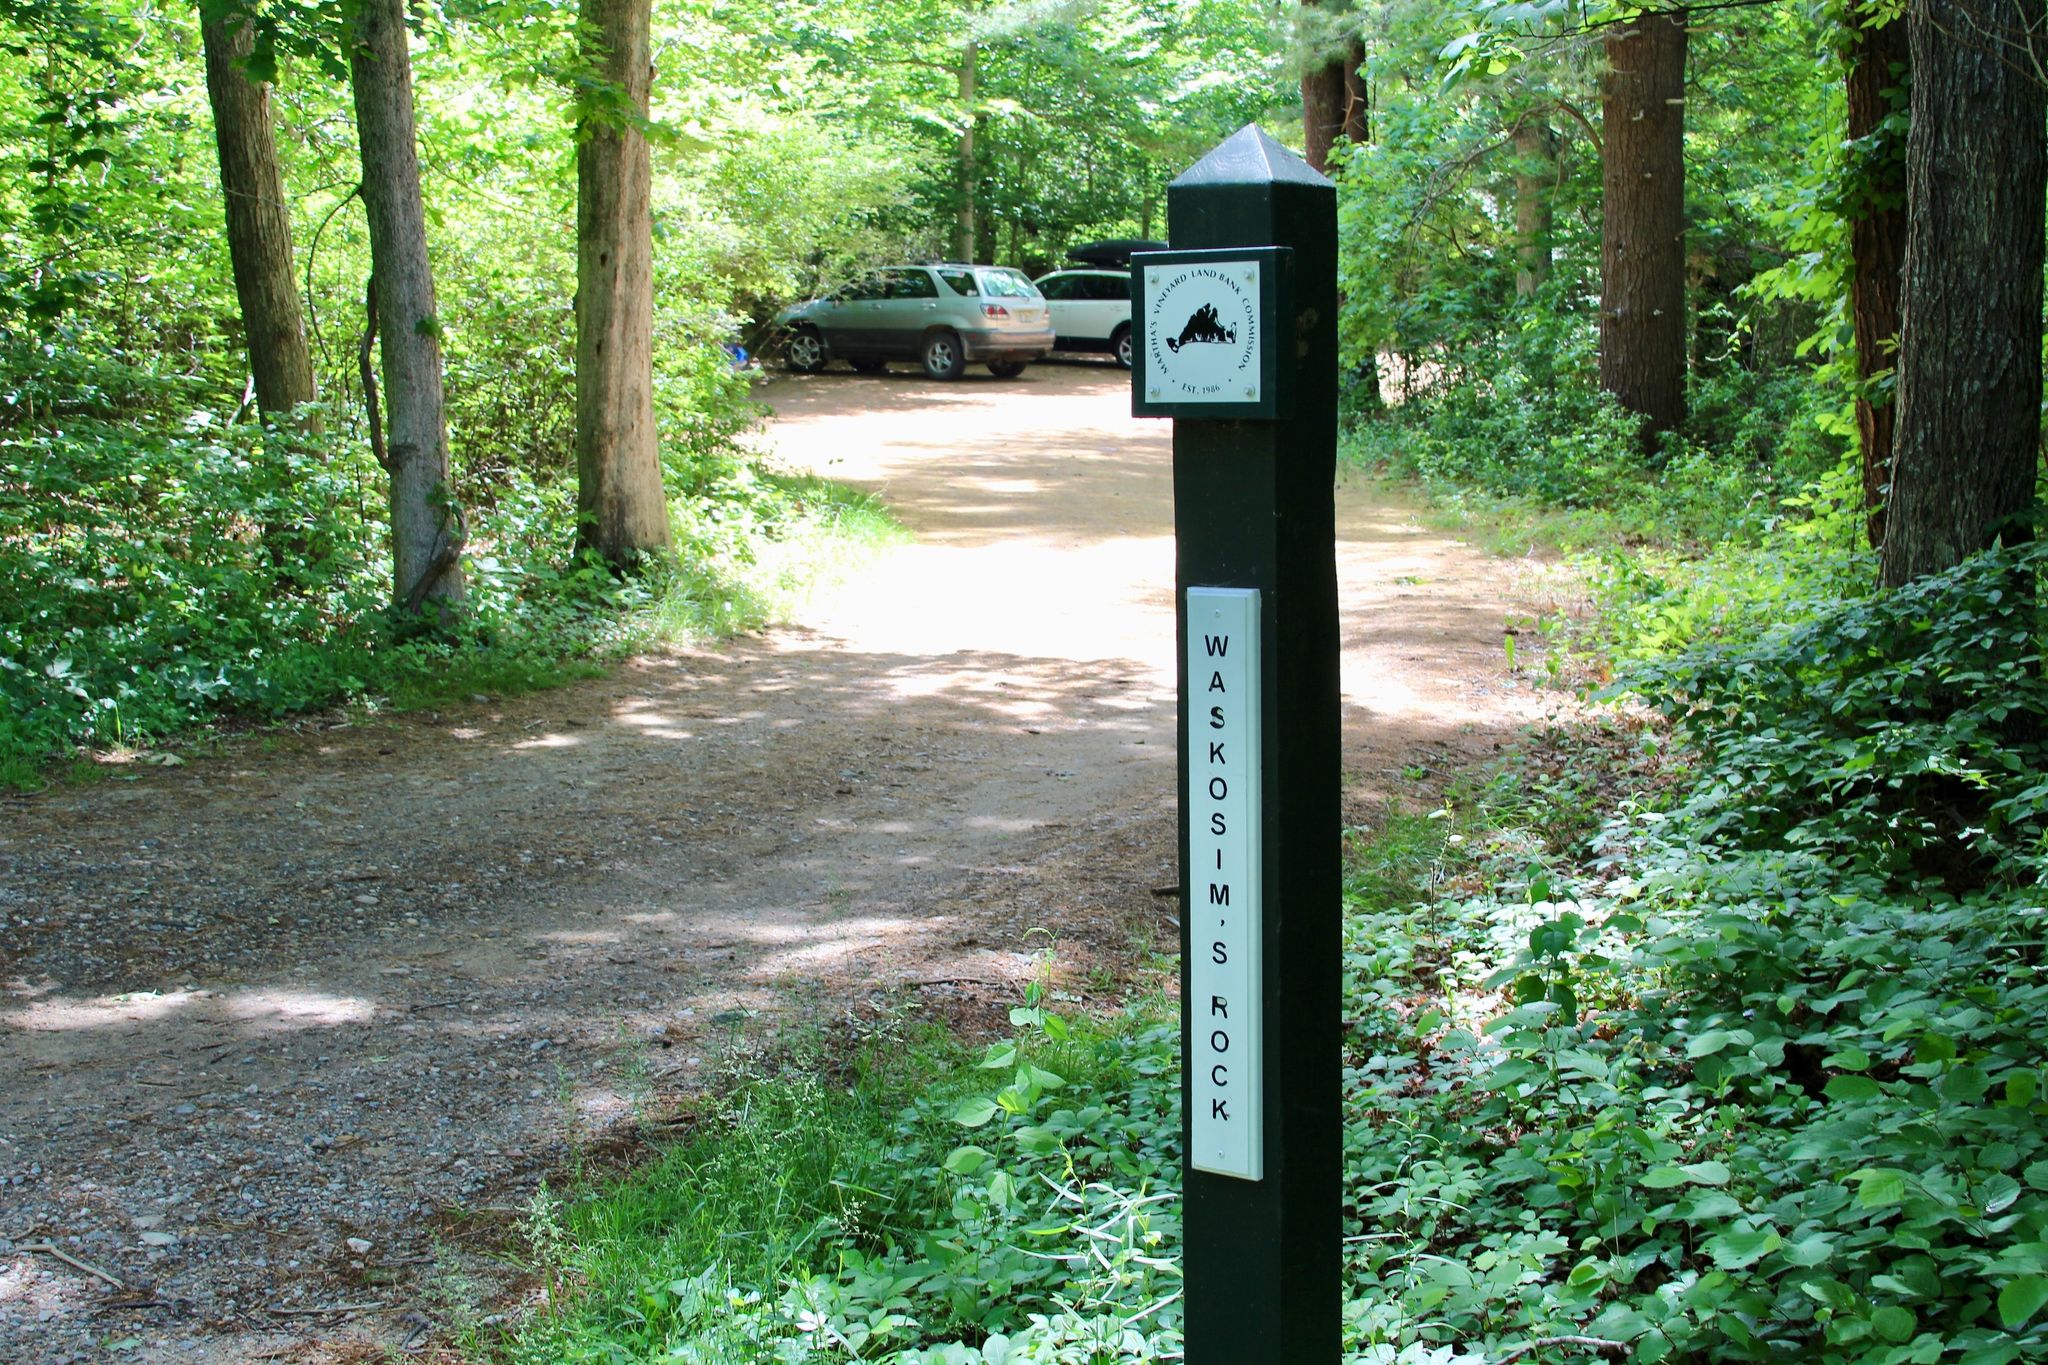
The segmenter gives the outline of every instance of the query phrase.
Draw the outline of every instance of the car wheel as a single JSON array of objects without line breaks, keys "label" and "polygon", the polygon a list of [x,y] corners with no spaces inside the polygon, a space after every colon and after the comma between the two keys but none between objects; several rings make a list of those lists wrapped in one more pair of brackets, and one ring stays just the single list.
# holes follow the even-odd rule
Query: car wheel
[{"label": "car wheel", "polygon": [[920,353],[924,370],[931,378],[950,381],[958,379],[965,370],[965,362],[962,345],[958,336],[950,331],[936,331],[926,338]]},{"label": "car wheel", "polygon": [[1133,367],[1133,344],[1130,326],[1126,325],[1118,328],[1111,338],[1111,348],[1119,365],[1127,370]]},{"label": "car wheel", "polygon": [[1027,367],[1027,361],[989,361],[987,367],[994,376],[1001,379],[1012,379],[1021,375]]},{"label": "car wheel", "polygon": [[878,358],[867,358],[851,361],[852,368],[858,373],[870,374],[886,370],[886,361]]},{"label": "car wheel", "polygon": [[785,358],[789,368],[802,373],[815,373],[824,369],[830,357],[821,334],[813,328],[803,326],[790,335],[785,348]]}]

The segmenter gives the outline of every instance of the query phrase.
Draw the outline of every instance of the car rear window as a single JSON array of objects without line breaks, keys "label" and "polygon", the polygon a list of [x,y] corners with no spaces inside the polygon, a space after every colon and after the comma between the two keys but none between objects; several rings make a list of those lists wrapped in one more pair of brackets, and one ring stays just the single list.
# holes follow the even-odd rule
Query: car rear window
[{"label": "car rear window", "polygon": [[937,288],[923,270],[913,271],[889,271],[887,299],[914,299],[937,298]]},{"label": "car rear window", "polygon": [[982,291],[987,296],[1001,298],[1030,298],[1039,297],[1038,292],[1028,278],[1013,270],[984,270],[977,273],[980,280]]},{"label": "car rear window", "polygon": [[939,270],[939,276],[954,293],[966,297],[975,297],[978,292],[974,275],[971,271],[959,270],[955,271]]}]

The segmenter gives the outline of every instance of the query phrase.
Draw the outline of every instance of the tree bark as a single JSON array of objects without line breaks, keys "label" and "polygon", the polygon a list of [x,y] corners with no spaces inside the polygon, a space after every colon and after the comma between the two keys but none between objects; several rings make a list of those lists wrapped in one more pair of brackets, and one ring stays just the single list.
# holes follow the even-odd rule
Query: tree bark
[{"label": "tree bark", "polygon": [[1909,223],[1905,251],[1894,458],[1881,557],[1881,582],[1891,587],[1952,566],[2002,536],[2008,540],[2030,535],[2040,438],[2044,192],[2048,192],[2048,93],[2032,74],[2025,36],[2042,33],[2044,0],[1914,0],[1909,12],[1912,85],[1906,168]]},{"label": "tree bark", "polygon": [[958,201],[955,236],[955,258],[964,263],[972,263],[976,257],[976,222],[975,103],[978,53],[976,42],[970,38],[963,50],[957,76],[962,125],[958,149]]},{"label": "tree bark", "polygon": [[1511,137],[1515,158],[1515,244],[1517,263],[1515,289],[1517,300],[1533,298],[1550,276],[1554,219],[1553,196],[1557,179],[1558,139],[1545,117],[1533,113],[1524,117],[1516,126]]},{"label": "tree bark", "polygon": [[1345,105],[1342,134],[1355,145],[1364,146],[1371,141],[1371,87],[1366,65],[1367,55],[1362,38],[1354,38],[1350,43],[1345,61]]},{"label": "tree bark", "polygon": [[[1300,78],[1300,139],[1303,143],[1303,157],[1318,174],[1329,174],[1329,150],[1344,132],[1350,115],[1350,62],[1318,54]],[[1306,33],[1320,45],[1328,33],[1308,14],[1302,14]],[[1299,0],[1305,11],[1320,8],[1319,0]]]},{"label": "tree bark", "polygon": [[1853,28],[1846,81],[1847,127],[1852,159],[1847,171],[1855,192],[1846,210],[1850,227],[1852,268],[1850,294],[1859,387],[1856,409],[1867,533],[1871,546],[1881,547],[1884,537],[1884,503],[1891,477],[1896,406],[1892,401],[1872,402],[1872,382],[1893,371],[1900,323],[1900,297],[1907,226],[1904,141],[1885,127],[1886,119],[1901,108],[1896,93],[1908,87],[1910,55],[1906,21],[1899,17],[1874,27],[1861,27],[1861,19],[1875,7],[1873,0],[1858,0],[1848,15]]},{"label": "tree bark", "polygon": [[402,610],[425,610],[439,624],[449,624],[465,592],[460,557],[464,539],[463,519],[448,484],[449,456],[444,409],[441,335],[424,225],[404,0],[361,0],[353,25],[350,62],[372,262],[386,421],[394,561],[394,598]]},{"label": "tree bark", "polygon": [[1629,410],[1642,416],[1645,448],[1654,448],[1656,435],[1679,426],[1685,416],[1686,342],[1684,250],[1684,91],[1687,45],[1684,11],[1643,14],[1605,39],[1608,68],[1603,81],[1603,223],[1600,381]]},{"label": "tree bark", "polygon": [[625,568],[644,555],[667,556],[674,545],[664,491],[653,405],[652,320],[651,153],[638,121],[647,118],[651,80],[650,0],[584,0],[582,40],[586,59],[623,97],[624,107],[602,117],[586,118],[578,130],[577,436],[578,544]]},{"label": "tree bark", "polygon": [[[225,19],[201,18],[208,92],[214,120],[230,257],[258,408],[265,416],[283,416],[315,397],[315,381],[294,270],[291,225],[273,133],[267,85],[250,79],[243,65],[255,46],[253,26],[244,15]],[[317,428],[317,420],[307,414],[306,425]]]}]

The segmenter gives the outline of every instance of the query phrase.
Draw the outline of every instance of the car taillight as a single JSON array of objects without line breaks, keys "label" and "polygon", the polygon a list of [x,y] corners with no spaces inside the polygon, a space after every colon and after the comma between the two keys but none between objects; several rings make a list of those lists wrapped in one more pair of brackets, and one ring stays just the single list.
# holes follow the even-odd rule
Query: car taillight
[{"label": "car taillight", "polygon": [[1000,304],[986,303],[981,306],[985,317],[992,319],[1009,318],[1009,313],[1007,308]]}]

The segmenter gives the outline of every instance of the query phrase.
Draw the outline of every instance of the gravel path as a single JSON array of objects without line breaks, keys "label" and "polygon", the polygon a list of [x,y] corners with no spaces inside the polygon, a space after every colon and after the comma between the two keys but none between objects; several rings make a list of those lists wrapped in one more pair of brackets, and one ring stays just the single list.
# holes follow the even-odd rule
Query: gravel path
[{"label": "gravel path", "polygon": [[[649,1134],[691,1102],[729,1050],[793,1025],[861,1027],[906,1007],[972,1024],[996,1016],[1050,942],[1080,995],[1172,932],[1154,888],[1172,884],[1172,524],[1166,424],[1132,422],[1122,375],[1099,366],[1041,366],[1008,385],[978,374],[949,387],[904,374],[777,379],[762,391],[780,415],[767,437],[785,460],[879,491],[917,535],[791,625],[712,651],[680,649],[632,661],[601,681],[436,713],[320,718],[192,758],[0,805],[0,1362],[328,1360],[429,1341],[450,1317],[434,1279],[576,1157]],[[1542,698],[1505,673],[1500,631],[1522,584],[1514,569],[1424,531],[1362,486],[1339,488],[1349,811],[1356,820],[1419,792],[1414,771],[1467,768],[1540,713]]]}]

